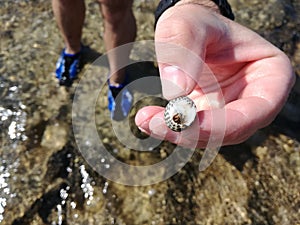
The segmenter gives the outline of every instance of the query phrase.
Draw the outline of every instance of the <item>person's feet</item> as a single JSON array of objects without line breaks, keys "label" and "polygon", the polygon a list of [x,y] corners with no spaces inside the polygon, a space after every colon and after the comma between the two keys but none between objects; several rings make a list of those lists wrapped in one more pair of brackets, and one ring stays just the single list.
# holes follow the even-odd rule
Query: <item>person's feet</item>
[{"label": "person's feet", "polygon": [[109,85],[108,92],[108,108],[110,112],[111,117],[113,120],[120,121],[126,118],[128,115],[130,111],[133,101],[133,94],[127,89],[125,85],[121,85],[117,87]]},{"label": "person's feet", "polygon": [[75,54],[69,54],[65,53],[65,50],[63,50],[56,64],[56,69],[55,74],[56,72],[56,77],[59,81],[59,85],[70,87],[75,79],[76,79],[78,74],[82,68],[81,55],[81,51]]},{"label": "person's feet", "polygon": [[[125,83],[117,86],[112,85],[108,82],[108,95],[107,93],[108,101],[108,107],[112,119],[118,121],[125,119],[128,115],[130,111],[133,101],[133,94],[126,87],[127,82],[123,82]],[[56,77],[59,81],[59,85],[70,87],[75,79],[77,79],[78,74],[82,68],[83,64],[82,63],[82,51],[75,54],[68,54],[63,50],[57,62],[56,67]]]}]

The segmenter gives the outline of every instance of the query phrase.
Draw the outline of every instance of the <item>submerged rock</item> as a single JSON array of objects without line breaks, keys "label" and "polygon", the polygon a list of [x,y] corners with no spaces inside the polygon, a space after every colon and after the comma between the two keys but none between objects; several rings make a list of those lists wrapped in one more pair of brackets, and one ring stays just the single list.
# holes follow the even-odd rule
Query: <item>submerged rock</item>
[{"label": "submerged rock", "polygon": [[66,144],[68,140],[67,138],[68,138],[69,129],[68,125],[61,122],[53,125],[50,125],[46,127],[41,141],[41,146],[51,149],[55,151],[62,149]]}]

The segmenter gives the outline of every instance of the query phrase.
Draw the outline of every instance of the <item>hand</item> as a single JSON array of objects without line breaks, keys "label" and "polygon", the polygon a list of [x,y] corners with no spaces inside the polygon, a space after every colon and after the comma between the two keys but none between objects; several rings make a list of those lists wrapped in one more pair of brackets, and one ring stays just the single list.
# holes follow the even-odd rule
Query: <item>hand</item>
[{"label": "hand", "polygon": [[[290,90],[294,82],[294,74],[289,60],[284,53],[254,32],[200,5],[194,4],[179,4],[165,11],[158,21],[155,34],[156,50],[164,97],[169,99],[183,95],[189,96],[197,105],[198,115],[196,124],[184,131],[184,135],[172,131],[165,125],[163,117],[164,108],[155,106],[148,106],[141,109],[137,114],[135,120],[138,127],[146,133],[156,138],[165,140],[188,147],[206,147],[210,135],[224,135],[222,145],[232,145],[244,141],[259,129],[269,124],[279,112],[287,99]],[[213,115],[220,113],[224,116],[224,129],[215,124],[212,129]],[[211,77],[210,71],[215,75]]]}]

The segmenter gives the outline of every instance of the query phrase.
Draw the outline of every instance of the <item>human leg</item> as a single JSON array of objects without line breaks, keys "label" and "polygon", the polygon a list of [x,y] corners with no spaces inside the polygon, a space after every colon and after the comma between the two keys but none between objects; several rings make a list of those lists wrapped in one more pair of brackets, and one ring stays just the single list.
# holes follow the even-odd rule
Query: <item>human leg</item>
[{"label": "human leg", "polygon": [[[104,41],[107,52],[121,45],[135,41],[136,33],[136,25],[134,16],[132,10],[132,6],[133,0],[99,0],[101,12],[104,20]],[[124,60],[129,60],[130,50],[132,49],[127,49],[127,52],[122,52],[122,54],[109,54],[108,56],[110,68],[110,71],[114,71],[114,73],[110,75],[110,84],[117,86],[125,82],[125,73],[124,69],[118,70],[119,66],[120,65],[124,64]]]},{"label": "human leg", "polygon": [[57,62],[56,67],[56,78],[58,78],[60,85],[68,86],[72,85],[74,79],[76,79],[79,72],[82,66],[81,59],[81,39],[82,29],[84,21],[85,15],[85,5],[83,0],[52,0],[52,4],[54,15],[63,38],[65,44],[65,48],[62,52]]},{"label": "human leg", "polygon": [[81,39],[82,31],[85,15],[85,5],[83,0],[52,0],[52,6],[55,18],[63,38],[65,45],[65,52],[69,54],[74,54],[80,51],[81,45]]},{"label": "human leg", "polygon": [[107,52],[109,50],[108,59],[111,73],[109,77],[108,102],[108,107],[111,113],[111,118],[115,120],[122,120],[128,116],[133,100],[133,95],[126,87],[126,74],[124,68],[120,69],[123,66],[129,62],[130,48],[122,49],[122,52],[116,51],[110,51],[122,45],[134,41],[136,36],[136,25],[134,16],[132,10],[132,6],[133,0],[99,0],[101,12],[104,20],[104,41]]}]

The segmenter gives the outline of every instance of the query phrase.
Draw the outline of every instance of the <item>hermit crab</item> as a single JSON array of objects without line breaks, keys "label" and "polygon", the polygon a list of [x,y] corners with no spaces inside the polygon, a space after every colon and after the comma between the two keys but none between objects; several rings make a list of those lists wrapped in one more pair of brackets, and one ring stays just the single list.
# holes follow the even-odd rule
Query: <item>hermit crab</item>
[{"label": "hermit crab", "polygon": [[189,98],[185,96],[183,96],[170,100],[165,109],[164,116],[165,122],[168,127],[172,130],[178,132],[179,132],[185,129],[191,125],[194,121],[196,117],[197,111],[197,109],[193,101]]}]

